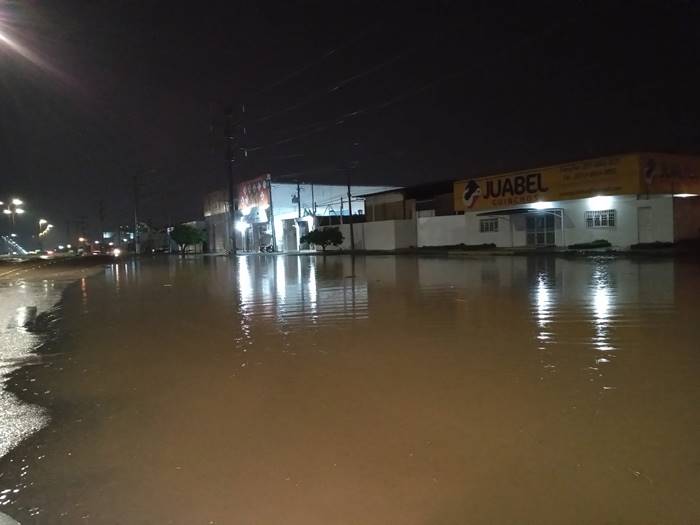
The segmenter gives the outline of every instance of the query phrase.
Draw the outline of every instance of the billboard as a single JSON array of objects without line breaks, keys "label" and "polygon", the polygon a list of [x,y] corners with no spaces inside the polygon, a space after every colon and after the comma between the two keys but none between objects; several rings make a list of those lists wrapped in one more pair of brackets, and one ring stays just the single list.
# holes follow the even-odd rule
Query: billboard
[{"label": "billboard", "polygon": [[238,207],[245,214],[249,213],[246,211],[256,207],[264,209],[268,207],[270,202],[269,197],[269,193],[267,179],[267,174],[259,177],[242,182],[238,186]]},{"label": "billboard", "polygon": [[541,201],[555,201],[584,198],[600,195],[640,194],[639,154],[605,157],[533,169],[459,181],[454,183],[454,202],[456,211],[481,211],[523,205]]}]

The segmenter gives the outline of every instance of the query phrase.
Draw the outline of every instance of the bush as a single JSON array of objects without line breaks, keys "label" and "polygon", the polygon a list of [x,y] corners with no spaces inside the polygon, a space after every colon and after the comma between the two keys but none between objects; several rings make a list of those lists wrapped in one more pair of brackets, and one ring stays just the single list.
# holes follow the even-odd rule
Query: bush
[{"label": "bush", "polygon": [[312,244],[317,246],[321,246],[322,250],[325,252],[327,246],[330,245],[337,246],[341,245],[344,239],[344,238],[338,227],[328,227],[323,229],[317,229],[309,232],[301,237],[300,242]]},{"label": "bush", "polygon": [[601,239],[595,240],[591,242],[574,244],[568,246],[569,249],[591,249],[604,248],[608,248],[612,246],[610,242],[606,240]]}]

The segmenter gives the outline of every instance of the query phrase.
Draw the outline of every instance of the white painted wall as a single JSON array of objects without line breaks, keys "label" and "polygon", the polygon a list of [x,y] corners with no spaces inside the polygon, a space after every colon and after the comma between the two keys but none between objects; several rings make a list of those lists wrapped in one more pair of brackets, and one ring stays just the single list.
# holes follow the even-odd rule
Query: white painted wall
[{"label": "white painted wall", "polygon": [[[416,246],[416,230],[415,221],[409,220],[399,221],[382,221],[354,224],[355,249],[378,250],[391,250]],[[346,250],[350,249],[350,224],[337,225],[344,237],[342,245],[338,247],[329,247],[326,249],[339,249]]]},{"label": "white painted wall", "polygon": [[417,220],[417,246],[445,246],[456,245],[467,242],[467,232],[465,215],[450,215],[448,216],[426,217],[419,217]]},{"label": "white painted wall", "polygon": [[[614,247],[625,248],[639,242],[637,214],[638,207],[650,207],[652,215],[652,237],[654,241],[673,242],[673,208],[671,196],[653,195],[649,197],[623,196],[610,197],[609,203],[602,207],[595,200],[586,199],[552,202],[552,209],[564,208],[564,231],[562,235],[560,218],[555,217],[555,242],[557,246],[565,246],[602,239],[609,241]],[[467,244],[493,243],[500,247],[521,247],[526,245],[526,223],[524,215],[499,216],[499,233],[480,233],[479,228],[480,219],[487,218],[474,212],[465,214],[467,234]],[[612,228],[586,228],[585,212],[593,209],[616,209],[616,226]],[[513,220],[511,236],[510,221]]]},{"label": "white painted wall", "polygon": [[[461,215],[422,217],[415,220],[379,221],[355,225],[355,249],[378,250],[388,250],[420,246],[448,246],[463,243],[467,245],[493,244],[499,247],[526,247],[526,214],[498,216],[499,232],[480,232],[480,220],[486,218],[474,212]],[[650,207],[652,216],[652,237],[654,241],[673,242],[673,204],[670,196],[658,195],[649,198],[632,196],[610,197],[602,208],[599,202],[586,199],[552,202],[552,209],[564,208],[564,230],[562,234],[560,217],[555,217],[555,242],[557,246],[565,246],[602,239],[609,241],[614,247],[626,248],[639,242],[637,214],[640,207]],[[595,209],[616,209],[616,226],[612,228],[586,228],[585,211]],[[340,225],[345,239],[341,249],[349,249],[349,225]]]},{"label": "white painted wall", "polygon": [[[417,246],[417,224],[415,220],[402,220],[400,221],[389,221],[394,223],[395,227],[395,238],[394,243],[396,248],[408,248]],[[365,224],[371,224],[370,222]]]}]

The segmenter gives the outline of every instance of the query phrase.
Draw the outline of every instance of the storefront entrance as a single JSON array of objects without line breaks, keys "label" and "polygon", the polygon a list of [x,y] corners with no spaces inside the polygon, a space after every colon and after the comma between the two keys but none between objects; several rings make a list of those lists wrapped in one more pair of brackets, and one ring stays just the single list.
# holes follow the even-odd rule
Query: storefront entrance
[{"label": "storefront entrance", "polygon": [[526,243],[528,247],[546,247],[555,245],[555,216],[550,213],[528,213],[526,217]]}]

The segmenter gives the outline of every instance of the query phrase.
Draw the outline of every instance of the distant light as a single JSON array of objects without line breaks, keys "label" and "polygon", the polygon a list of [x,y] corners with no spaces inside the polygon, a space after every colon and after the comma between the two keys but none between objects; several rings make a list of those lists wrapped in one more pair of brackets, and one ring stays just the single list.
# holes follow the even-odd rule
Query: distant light
[{"label": "distant light", "polygon": [[7,215],[13,214],[12,213],[12,211],[8,209],[3,209],[3,213]]},{"label": "distant light", "polygon": [[110,246],[114,246],[114,242],[109,242],[108,245]]},{"label": "distant light", "polygon": [[66,247],[69,249],[73,248],[72,247],[71,243],[70,245],[69,243]]},{"label": "distant light", "polygon": [[115,248],[112,252],[113,256],[115,257],[119,257],[121,254],[121,250],[119,248]]},{"label": "distant light", "polygon": [[81,244],[82,243],[86,242],[86,239],[83,237],[79,237],[78,240]]},{"label": "distant light", "polygon": [[248,229],[250,225],[247,222],[243,221],[237,221],[235,225],[236,229],[240,232],[243,233]]},{"label": "distant light", "polygon": [[553,203],[544,201],[539,201],[532,203],[531,207],[537,210],[542,210],[549,209],[553,207]]},{"label": "distant light", "polygon": [[614,197],[610,196],[595,196],[588,199],[588,209],[594,211],[598,211],[611,209],[614,201]]},{"label": "distant light", "polygon": [[46,224],[47,224],[48,221],[44,219],[39,219],[38,223],[39,223],[40,226],[42,226]]},{"label": "distant light", "polygon": [[674,194],[673,197],[684,198],[697,197],[698,195],[699,194],[687,193],[677,193],[679,194]]},{"label": "distant light", "polygon": [[58,245],[58,249],[61,250],[63,250],[65,247],[62,245]]},{"label": "distant light", "polygon": [[17,234],[15,233],[11,233],[11,237],[16,238],[17,236]]},{"label": "distant light", "polygon": [[95,242],[94,240],[94,244],[100,244],[100,241],[96,240]]},{"label": "distant light", "polygon": [[49,255],[53,255],[55,252],[52,250],[48,250],[47,253]]},{"label": "distant light", "polygon": [[21,206],[23,203],[23,201],[17,198],[13,198],[11,202],[12,202],[13,205],[17,206]]},{"label": "distant light", "polygon": [[17,208],[15,211],[15,213],[20,214],[20,215],[25,213],[25,210],[21,208]]}]

